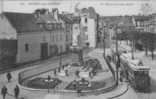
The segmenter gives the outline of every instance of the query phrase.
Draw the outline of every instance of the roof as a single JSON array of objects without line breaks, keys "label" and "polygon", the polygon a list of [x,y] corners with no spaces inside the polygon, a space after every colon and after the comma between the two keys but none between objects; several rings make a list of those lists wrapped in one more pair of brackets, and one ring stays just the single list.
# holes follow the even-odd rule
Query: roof
[{"label": "roof", "polygon": [[142,63],[140,66],[139,62],[140,64],[140,60],[131,60],[129,61],[128,61],[130,68],[131,68],[136,71],[145,70],[143,71],[148,70],[150,70],[150,67],[148,66],[144,66]]},{"label": "roof", "polygon": [[59,17],[64,21],[68,23],[72,23],[72,20],[70,15],[63,14],[59,14]]},{"label": "roof", "polygon": [[9,12],[5,12],[3,13],[4,15],[8,20],[12,26],[16,29],[17,33],[25,32],[40,31],[45,30],[43,28],[39,27],[40,26],[36,24],[36,20],[33,14],[23,13],[19,13]]},{"label": "roof", "polygon": [[134,16],[134,19],[137,21],[147,21],[152,17],[150,16]]},{"label": "roof", "polygon": [[93,7],[89,7],[87,8],[82,8],[81,10],[81,14],[89,14],[89,17],[95,19],[97,19],[97,14],[94,8]]},{"label": "roof", "polygon": [[37,19],[37,23],[57,23],[57,22],[51,14],[47,14],[45,15],[46,14],[40,15],[39,19],[38,17]]}]

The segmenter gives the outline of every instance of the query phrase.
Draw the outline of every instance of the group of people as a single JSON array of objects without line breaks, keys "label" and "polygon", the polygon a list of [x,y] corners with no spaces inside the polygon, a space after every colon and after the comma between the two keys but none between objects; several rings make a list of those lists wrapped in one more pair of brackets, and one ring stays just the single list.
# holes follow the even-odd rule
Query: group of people
[{"label": "group of people", "polygon": [[[3,98],[4,99],[5,99],[5,98],[8,93],[8,88],[4,85],[1,90],[1,94]],[[18,85],[16,85],[14,89],[14,97],[17,99],[18,99],[20,91],[20,89]],[[11,83],[12,76],[10,72],[8,72],[6,76],[9,84],[10,81]]]},{"label": "group of people", "polygon": [[56,77],[57,73],[60,73],[62,69],[63,70],[64,70],[66,76],[69,76],[69,72],[68,69],[65,69],[65,66],[60,67],[56,68],[53,72]]},{"label": "group of people", "polygon": [[[95,73],[91,71],[89,71],[88,76],[92,79],[95,75],[94,76]],[[81,71],[77,70],[75,72],[76,77],[79,78],[80,78],[80,72]]]}]

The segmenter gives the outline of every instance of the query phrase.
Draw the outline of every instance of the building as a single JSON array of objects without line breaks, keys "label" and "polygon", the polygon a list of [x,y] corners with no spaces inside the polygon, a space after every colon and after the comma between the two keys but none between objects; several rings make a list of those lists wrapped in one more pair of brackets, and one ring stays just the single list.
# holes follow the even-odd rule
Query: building
[{"label": "building", "polygon": [[150,23],[151,17],[152,16],[143,16],[139,15],[137,16],[133,16],[133,20],[132,18],[133,22],[133,23],[135,27],[135,29],[141,32],[150,32],[150,25],[151,21]]},{"label": "building", "polygon": [[156,13],[154,13],[150,15],[150,19],[148,23],[149,23],[149,31],[152,33],[156,33]]},{"label": "building", "polygon": [[0,68],[4,68],[4,67],[6,68],[11,65],[12,67],[16,62],[17,46],[17,38],[16,31],[9,22],[7,18],[2,14],[0,14]]},{"label": "building", "polygon": [[73,38],[73,27],[72,14],[67,13],[69,14],[62,13],[64,14],[61,14],[59,15],[61,18],[65,27],[64,29],[66,30],[64,30],[65,34],[65,42],[66,44],[65,43],[66,49],[66,51],[69,51],[71,44],[72,46]]},{"label": "building", "polygon": [[[75,12],[74,15],[81,18],[79,19],[81,20],[77,19],[80,20],[77,22],[73,25],[75,29],[74,30],[74,35],[76,36],[73,36],[74,40],[74,43],[78,43],[78,46],[83,47],[87,47],[85,46],[92,47],[96,47],[96,43],[97,39],[96,41],[97,33],[97,14],[94,9],[93,7],[88,7],[90,8],[85,8],[81,9],[75,8]],[[80,35],[77,34],[81,33],[80,34]],[[78,22],[80,21],[80,23]],[[76,39],[77,37],[77,41]]]},{"label": "building", "polygon": [[45,37],[46,33],[47,35],[50,34],[38,25],[36,24],[36,20],[33,14],[17,13],[6,12],[2,14],[6,17],[6,18],[11,26],[12,29],[16,31],[17,39],[17,48],[16,63],[23,63],[32,61],[37,60],[38,60],[44,57],[45,59],[46,55],[42,55],[43,53],[48,55],[48,51],[45,50],[49,48],[43,47],[43,46],[48,40],[49,39]]},{"label": "building", "polygon": [[[72,42],[71,37],[72,37],[71,28],[72,30],[71,22],[67,22],[62,19],[59,15],[58,9],[52,9],[52,11],[50,12],[46,10],[41,9],[38,9],[37,12],[32,14],[24,13],[4,12],[0,21],[1,24],[5,24],[0,26],[1,27],[0,34],[4,35],[5,32],[5,35],[11,34],[10,38],[14,38],[17,40],[17,44],[16,63],[18,64],[22,63],[26,63],[42,59],[45,59],[52,56],[58,55],[58,54],[66,52],[67,48],[71,43]],[[68,24],[66,23],[70,23],[70,25]],[[41,10],[41,14],[40,11]],[[3,27],[4,25],[4,29]]]},{"label": "building", "polygon": [[80,15],[81,19],[80,23],[81,35],[83,35],[79,37],[83,37],[81,41],[82,41],[81,47],[82,46],[96,47],[96,43],[97,31],[97,14],[94,9],[95,8],[89,7],[88,9],[86,8],[81,9]]},{"label": "building", "polygon": [[99,41],[104,42],[102,41],[104,37],[105,39],[105,41],[106,47],[110,47],[112,43],[112,38],[113,40],[116,36],[116,33],[119,33],[117,34],[121,33],[131,30],[133,26],[132,19],[132,17],[130,16],[101,16],[99,19],[99,31],[101,31],[101,33],[98,33],[99,40],[100,38],[101,40]]},{"label": "building", "polygon": [[72,28],[72,35],[73,33],[72,38],[72,45],[77,46],[79,46],[79,42],[81,41],[78,40],[81,32],[80,29],[80,17],[78,16],[73,16],[72,19],[73,23]]}]

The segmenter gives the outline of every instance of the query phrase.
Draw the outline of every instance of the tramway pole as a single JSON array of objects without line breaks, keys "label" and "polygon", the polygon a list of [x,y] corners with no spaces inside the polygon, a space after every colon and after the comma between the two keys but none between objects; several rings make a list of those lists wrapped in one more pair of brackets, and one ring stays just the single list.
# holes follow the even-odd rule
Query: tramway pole
[{"label": "tramway pole", "polygon": [[106,33],[105,28],[106,30],[106,24],[102,23],[103,29],[103,33],[102,31],[103,35],[103,52],[104,50],[103,55],[105,59],[106,56],[106,39],[105,41],[106,37]]},{"label": "tramway pole", "polygon": [[132,56],[131,54],[132,57],[132,61],[134,58],[134,40],[132,40],[132,43],[131,52]]},{"label": "tramway pole", "polygon": [[118,35],[117,30],[117,25],[115,28],[116,41],[116,53],[117,57],[116,66],[116,82],[117,86],[118,84],[119,79],[118,72],[120,65],[119,53],[118,48],[118,42],[117,33]]}]

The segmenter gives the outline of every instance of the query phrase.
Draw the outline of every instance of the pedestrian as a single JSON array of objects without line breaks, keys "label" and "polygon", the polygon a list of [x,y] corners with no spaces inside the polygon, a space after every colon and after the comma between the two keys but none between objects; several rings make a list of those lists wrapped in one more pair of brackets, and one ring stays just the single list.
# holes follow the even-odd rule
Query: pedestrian
[{"label": "pedestrian", "polygon": [[17,84],[16,87],[14,89],[14,95],[16,99],[18,99],[20,91],[19,86]]},{"label": "pedestrian", "polygon": [[54,71],[54,76],[56,76],[57,72],[55,68]]},{"label": "pedestrian", "polygon": [[66,77],[67,76],[69,76],[68,71],[69,70],[65,70]]},{"label": "pedestrian", "polygon": [[59,66],[58,68],[58,72],[62,71],[61,70]]},{"label": "pedestrian", "polygon": [[12,78],[12,76],[10,72],[8,72],[6,76],[7,76],[8,83],[9,82],[10,82]]},{"label": "pedestrian", "polygon": [[7,92],[7,87],[5,86],[3,86],[2,90],[1,88],[1,93],[3,97],[3,99],[5,99]]},{"label": "pedestrian", "polygon": [[79,75],[80,71],[78,69],[76,72],[75,70],[75,74],[79,79]]},{"label": "pedestrian", "polygon": [[81,94],[82,91],[79,85],[77,87],[77,91],[78,97],[82,95]]},{"label": "pedestrian", "polygon": [[93,77],[92,72],[89,72],[89,76],[92,80]]}]

